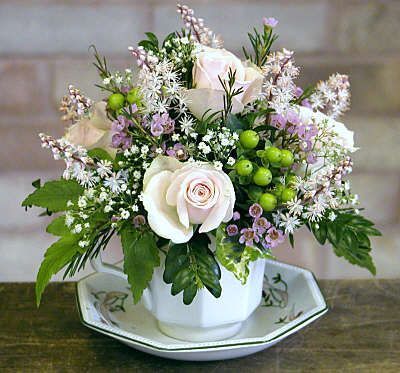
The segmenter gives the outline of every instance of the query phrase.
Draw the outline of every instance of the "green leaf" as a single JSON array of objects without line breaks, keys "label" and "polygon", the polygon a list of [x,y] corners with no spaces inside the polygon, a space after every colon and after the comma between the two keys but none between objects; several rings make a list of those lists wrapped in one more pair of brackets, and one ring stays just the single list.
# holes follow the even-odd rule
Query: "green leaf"
[{"label": "green leaf", "polygon": [[154,268],[160,265],[158,248],[157,248],[155,236],[150,232],[142,232],[131,226],[126,226],[121,231],[121,240],[124,256],[124,271],[127,275],[133,296],[134,303],[138,303],[144,290],[148,285],[153,275]]},{"label": "green leaf", "polygon": [[154,33],[150,32],[145,32],[146,37],[147,35],[148,40],[152,42],[154,45],[154,46],[158,47],[159,42],[157,37]]},{"label": "green leaf", "polygon": [[249,268],[248,266],[250,262],[261,258],[270,257],[270,255],[262,252],[256,248],[241,245],[234,241],[230,241],[226,234],[226,225],[222,224],[217,230],[216,237],[216,256],[220,263],[228,270],[233,273],[236,278],[243,284],[246,283],[249,272]]},{"label": "green leaf", "polygon": [[63,267],[67,265],[79,250],[78,242],[81,236],[71,234],[61,238],[50,246],[47,250],[38,272],[37,276],[35,289],[37,306],[40,306],[41,297],[44,290],[53,275],[60,271]]},{"label": "green leaf", "polygon": [[32,182],[32,186],[36,189],[40,188],[41,186],[41,182],[40,178],[38,179],[37,179]]},{"label": "green leaf", "polygon": [[327,225],[322,221],[317,224],[318,223],[313,223],[311,224],[311,228],[312,232],[317,240],[321,245],[324,245],[326,241],[328,232]]},{"label": "green leaf", "polygon": [[22,206],[36,206],[45,208],[52,212],[66,211],[68,201],[77,202],[78,198],[83,192],[85,189],[76,182],[77,181],[60,179],[58,180],[46,182],[41,188],[37,189],[32,193],[26,197],[26,199],[22,202]]},{"label": "green leaf", "polygon": [[247,193],[251,201],[256,202],[258,202],[260,198],[264,191],[263,188],[260,187],[255,185],[250,185],[247,190]]},{"label": "green leaf", "polygon": [[228,114],[226,122],[226,127],[230,129],[232,131],[244,130],[245,129],[248,127],[246,123],[239,119],[236,115],[232,114]]},{"label": "green leaf", "polygon": [[56,236],[65,236],[71,233],[69,229],[65,224],[65,215],[61,215],[53,220],[46,228],[46,232],[52,234]]},{"label": "green leaf", "polygon": [[204,287],[216,298],[220,296],[222,290],[220,284],[221,273],[219,266],[212,253],[208,248],[209,240],[206,235],[202,234],[186,244],[182,244],[172,245],[169,250],[165,262],[164,281],[169,284],[172,284],[171,291],[171,295],[176,295],[183,291],[183,302],[187,305],[191,303],[196,295],[198,290]]},{"label": "green leaf", "polygon": [[94,159],[101,160],[107,160],[111,162],[113,162],[113,158],[111,156],[106,150],[99,148],[95,148],[88,151],[88,156]]},{"label": "green leaf", "polygon": [[294,248],[295,243],[294,240],[294,235],[291,233],[289,233],[289,241],[292,248]]},{"label": "green leaf", "polygon": [[374,223],[361,216],[351,211],[344,213],[340,213],[334,221],[326,220],[319,223],[321,227],[323,223],[327,228],[327,238],[332,245],[337,256],[343,257],[351,263],[367,269],[373,274],[376,275],[376,270],[370,254],[371,250],[371,244],[368,236],[382,235],[379,231],[373,227]]}]

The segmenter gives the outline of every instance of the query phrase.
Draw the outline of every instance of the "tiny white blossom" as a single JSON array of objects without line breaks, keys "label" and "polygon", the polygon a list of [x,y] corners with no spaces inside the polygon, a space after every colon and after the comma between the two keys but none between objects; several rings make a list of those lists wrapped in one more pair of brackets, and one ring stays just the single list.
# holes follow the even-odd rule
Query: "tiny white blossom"
[{"label": "tiny white blossom", "polygon": [[104,209],[104,212],[107,213],[111,212],[113,210],[112,206],[108,205],[106,205]]},{"label": "tiny white blossom", "polygon": [[78,200],[78,206],[79,208],[83,208],[87,207],[87,201],[85,197],[84,196],[80,196]]},{"label": "tiny white blossom", "polygon": [[218,161],[215,161],[214,163],[214,167],[218,170],[222,170],[223,166],[222,162]]},{"label": "tiny white blossom", "polygon": [[78,246],[79,244],[79,247],[83,248],[88,246],[89,245],[89,241],[84,240],[80,240],[82,241],[79,241]]},{"label": "tiny white blossom", "polygon": [[101,192],[99,196],[99,200],[102,202],[106,200],[108,198],[108,194],[107,193],[103,191],[104,192]]},{"label": "tiny white blossom", "polygon": [[82,226],[81,224],[77,224],[73,227],[72,231],[73,233],[78,234],[82,231]]},{"label": "tiny white blossom", "polygon": [[68,227],[70,227],[73,223],[75,219],[74,218],[71,214],[67,213],[65,217],[65,225]]},{"label": "tiny white blossom", "polygon": [[143,145],[141,148],[141,152],[144,156],[145,155],[149,152],[149,147],[147,145]]},{"label": "tiny white blossom", "polygon": [[229,166],[233,166],[236,162],[236,161],[233,157],[229,157],[227,161],[227,163]]},{"label": "tiny white blossom", "polygon": [[332,211],[331,211],[328,216],[328,218],[330,221],[334,221],[336,219],[337,215]]},{"label": "tiny white blossom", "polygon": [[171,137],[172,141],[176,142],[179,141],[180,137],[180,135],[176,133],[174,133]]},{"label": "tiny white blossom", "polygon": [[122,209],[121,214],[121,218],[126,220],[127,219],[131,216],[130,215],[129,211]]}]

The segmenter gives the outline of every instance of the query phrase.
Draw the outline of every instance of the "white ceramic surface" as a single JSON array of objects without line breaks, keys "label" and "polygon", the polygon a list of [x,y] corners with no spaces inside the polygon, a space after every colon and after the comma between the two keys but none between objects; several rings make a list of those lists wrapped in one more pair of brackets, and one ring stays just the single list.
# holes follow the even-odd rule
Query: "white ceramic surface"
[{"label": "white ceramic surface", "polygon": [[[197,342],[225,339],[236,334],[244,322],[260,304],[264,276],[265,260],[258,260],[249,264],[249,275],[244,285],[229,271],[220,264],[221,276],[220,283],[223,290],[220,297],[216,298],[205,288],[198,291],[191,305],[183,305],[183,292],[175,296],[171,295],[171,284],[166,284],[163,279],[165,257],[162,254],[160,267],[155,268],[151,282],[143,295],[143,304],[147,309],[157,319],[160,329],[166,334],[175,338]],[[100,255],[92,261],[93,267],[99,272],[107,273],[118,276],[126,281],[126,275],[117,267],[103,263]]]},{"label": "white ceramic surface", "polygon": [[243,324],[237,334],[219,341],[201,342],[187,342],[169,337],[160,331],[157,320],[142,304],[134,305],[130,293],[128,284],[124,279],[110,274],[96,273],[85,278],[77,283],[77,294],[78,306],[82,321],[87,326],[122,342],[138,350],[159,356],[174,359],[199,361],[229,359],[248,355],[270,347],[289,335],[294,333],[321,316],[327,311],[326,303],[311,272],[297,267],[270,260],[266,260],[266,266],[263,295],[261,303]]}]

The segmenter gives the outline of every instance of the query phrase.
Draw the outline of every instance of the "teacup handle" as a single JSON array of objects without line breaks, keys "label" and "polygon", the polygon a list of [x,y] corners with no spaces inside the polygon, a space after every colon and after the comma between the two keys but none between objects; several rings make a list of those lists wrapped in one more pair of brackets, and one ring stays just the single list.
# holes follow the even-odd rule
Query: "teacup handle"
[{"label": "teacup handle", "polygon": [[[114,265],[108,264],[109,263],[104,263],[102,259],[101,252],[95,257],[91,258],[91,264],[94,270],[100,273],[104,273],[113,275],[121,278],[127,281],[127,276],[122,269]],[[143,304],[150,312],[152,308],[152,298],[150,289],[146,288],[143,292],[142,297]]]}]

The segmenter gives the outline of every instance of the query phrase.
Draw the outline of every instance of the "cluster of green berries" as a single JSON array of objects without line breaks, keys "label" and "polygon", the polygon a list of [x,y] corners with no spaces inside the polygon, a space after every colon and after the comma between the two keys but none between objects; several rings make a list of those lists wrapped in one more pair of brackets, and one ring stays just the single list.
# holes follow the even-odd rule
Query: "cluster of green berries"
[{"label": "cluster of green berries", "polygon": [[[296,192],[291,187],[295,177],[296,176],[292,175],[287,177],[286,186],[279,182],[275,183],[275,187],[272,191],[261,194],[258,202],[265,211],[273,211],[276,207],[279,201],[283,203],[290,201],[296,196]],[[274,179],[272,171],[268,168],[263,166],[257,167],[255,171],[253,163],[247,159],[242,159],[236,163],[235,170],[239,176],[252,177],[252,182],[256,185],[262,187],[268,186]],[[273,168],[287,168],[291,166],[295,160],[292,152],[288,150],[270,146],[256,152],[257,156],[262,159],[262,164],[266,164]],[[254,130],[246,130],[241,133],[239,139],[241,146],[245,149],[255,149],[259,143],[259,135]]]},{"label": "cluster of green berries", "polygon": [[138,88],[133,88],[125,95],[121,93],[114,93],[109,96],[108,101],[108,105],[109,109],[116,111],[120,110],[128,104],[133,105],[131,104],[136,104],[138,107],[141,106],[141,99],[142,99]]}]

